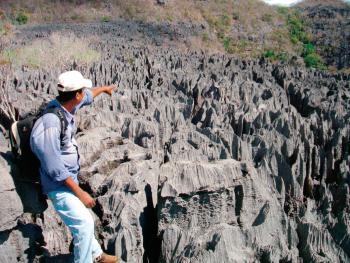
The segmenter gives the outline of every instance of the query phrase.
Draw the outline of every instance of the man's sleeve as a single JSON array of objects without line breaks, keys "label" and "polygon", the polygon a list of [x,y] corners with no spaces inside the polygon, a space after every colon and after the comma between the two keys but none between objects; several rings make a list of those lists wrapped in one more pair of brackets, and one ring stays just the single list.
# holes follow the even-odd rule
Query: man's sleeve
[{"label": "man's sleeve", "polygon": [[43,116],[43,127],[42,131],[39,135],[34,134],[35,138],[33,141],[32,149],[40,161],[41,165],[41,169],[54,181],[59,182],[64,180],[69,177],[68,171],[63,162],[61,157],[60,142],[60,121],[58,117],[54,114],[49,113]]}]

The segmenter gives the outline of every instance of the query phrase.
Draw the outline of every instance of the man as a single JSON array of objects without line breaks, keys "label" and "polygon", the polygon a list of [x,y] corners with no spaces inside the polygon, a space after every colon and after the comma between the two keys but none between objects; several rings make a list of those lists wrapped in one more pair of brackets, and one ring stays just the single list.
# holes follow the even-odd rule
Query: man
[{"label": "man", "polygon": [[105,86],[93,88],[91,80],[84,78],[80,72],[76,71],[68,71],[60,75],[58,81],[58,97],[47,105],[47,109],[58,106],[67,122],[66,128],[61,136],[62,123],[59,117],[54,113],[46,113],[36,121],[32,131],[30,141],[32,150],[40,161],[40,175],[43,191],[49,198],[52,202],[55,209],[58,213],[63,221],[69,228],[73,236],[74,250],[74,263],[90,263],[94,261],[106,263],[117,263],[119,258],[103,253],[101,248],[94,235],[94,223],[93,218],[88,209],[95,206],[95,200],[86,192],[79,187],[78,180],[78,176],[80,168],[79,163],[79,156],[77,143],[73,136],[76,131],[74,116],[78,109],[93,102],[93,98],[103,93],[105,93],[111,96],[115,86]]}]

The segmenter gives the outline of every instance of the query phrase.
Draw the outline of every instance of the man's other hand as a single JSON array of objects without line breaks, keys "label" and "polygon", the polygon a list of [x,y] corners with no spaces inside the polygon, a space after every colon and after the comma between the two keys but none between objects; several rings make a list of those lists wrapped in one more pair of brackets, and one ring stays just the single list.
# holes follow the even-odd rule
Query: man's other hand
[{"label": "man's other hand", "polygon": [[95,206],[96,204],[95,200],[86,192],[84,191],[82,191],[79,196],[79,198],[82,202],[87,208],[91,208]]},{"label": "man's other hand", "polygon": [[79,185],[69,176],[64,181],[65,185],[71,189],[74,193],[86,207],[91,208],[95,206],[96,205],[95,201],[88,193],[81,189]]}]

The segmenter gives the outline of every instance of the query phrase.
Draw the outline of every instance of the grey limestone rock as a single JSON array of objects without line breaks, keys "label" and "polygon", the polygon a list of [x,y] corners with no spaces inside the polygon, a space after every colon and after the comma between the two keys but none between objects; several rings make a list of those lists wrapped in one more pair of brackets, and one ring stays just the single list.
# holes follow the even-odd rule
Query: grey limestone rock
[{"label": "grey limestone rock", "polygon": [[0,192],[0,196],[1,204],[2,208],[0,212],[0,231],[4,231],[9,230],[15,227],[17,223],[18,218],[22,215],[23,211],[23,206],[19,197],[15,190],[16,188],[13,179],[10,174],[11,166],[0,156],[0,173],[2,178],[1,181]]},{"label": "grey limestone rock", "polygon": [[[334,74],[285,65],[273,65],[264,60],[248,61],[220,54],[208,55],[198,51],[183,52],[155,46],[153,26],[119,22],[114,24],[90,24],[102,40],[98,47],[104,54],[102,61],[89,67],[73,65],[97,85],[115,83],[120,88],[111,98],[104,95],[96,99],[93,105],[82,110],[77,116],[77,140],[80,146],[81,160],[81,186],[97,199],[97,204],[93,211],[96,221],[96,235],[105,251],[118,254],[124,262],[348,262],[350,257],[349,182],[349,75],[344,73]],[[6,219],[7,225],[0,233],[0,250],[10,254],[14,251],[22,261],[29,262],[24,251],[38,247],[43,249],[33,258],[53,262],[71,258],[68,248],[71,238],[48,202],[48,209],[39,216],[16,222],[22,212],[21,203],[15,203],[12,215]],[[54,88],[57,72],[22,70],[9,77],[6,85],[12,90],[10,98],[13,105],[20,114],[37,108],[57,93]],[[31,42],[34,31],[45,37],[49,34],[47,27],[26,28],[18,38]],[[88,31],[89,26],[67,25],[53,25],[55,31],[69,29],[81,35]],[[143,37],[130,42],[125,31],[139,28],[145,31]],[[27,240],[21,229],[35,226],[37,238]],[[4,262],[17,262],[10,255]],[[6,127],[5,118],[0,118],[0,123]],[[184,37],[187,32],[185,28],[179,34]],[[6,189],[14,189],[10,182]],[[9,174],[9,166],[3,168]]]}]

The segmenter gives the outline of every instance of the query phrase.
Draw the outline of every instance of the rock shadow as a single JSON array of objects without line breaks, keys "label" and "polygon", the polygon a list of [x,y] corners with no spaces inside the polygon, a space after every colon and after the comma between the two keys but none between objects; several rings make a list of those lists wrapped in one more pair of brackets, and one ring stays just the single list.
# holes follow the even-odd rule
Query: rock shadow
[{"label": "rock shadow", "polygon": [[151,187],[148,183],[144,189],[146,197],[147,202],[147,206],[143,210],[139,218],[139,221],[142,229],[143,241],[144,253],[143,258],[143,262],[148,263],[153,263],[158,262],[160,254],[161,241],[157,236],[158,231],[157,208],[153,205],[152,191]]},{"label": "rock shadow", "polygon": [[23,237],[29,239],[29,246],[24,252],[27,256],[28,263],[31,263],[36,262],[36,257],[43,254],[43,253],[45,249],[43,247],[47,244],[44,240],[44,238],[41,227],[37,225],[32,223],[26,224],[19,222],[18,226],[18,230],[22,233]]},{"label": "rock shadow", "polygon": [[[21,201],[24,213],[31,213],[34,221],[37,217],[43,219],[43,213],[47,206],[46,200],[42,194],[40,185],[36,183],[21,181],[21,175],[19,169],[15,163],[11,151],[5,152],[0,152],[0,156],[7,162],[10,167],[10,174],[15,186],[15,190]],[[12,230],[17,230],[22,233],[23,238],[28,238],[29,242],[29,247],[24,250],[24,254],[26,254],[28,262],[36,262],[37,258],[45,253],[45,248],[46,243],[42,232],[42,228],[34,223],[24,223],[19,218],[17,226]],[[9,239],[11,234],[10,231],[5,231],[0,233],[0,245],[4,243]]]},{"label": "rock shadow", "polygon": [[41,262],[39,263],[72,263],[74,262],[74,258],[73,254],[65,254],[63,255],[59,255],[55,256],[45,257],[39,261]]},{"label": "rock shadow", "polygon": [[46,199],[46,196],[42,194],[40,183],[36,183],[28,181],[23,180],[24,176],[21,176],[21,172],[19,168],[16,164],[11,152],[9,151],[5,153],[4,152],[0,152],[1,157],[7,162],[10,167],[10,174],[12,178],[15,185],[15,189],[22,203],[23,207],[23,212],[27,213],[40,214],[44,212],[48,207]]}]

